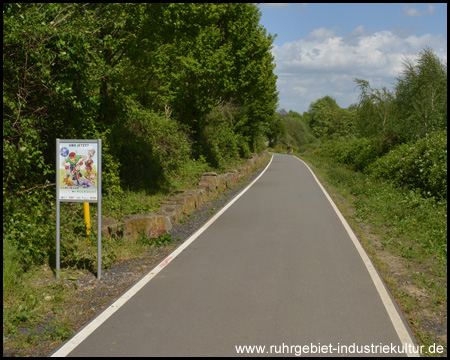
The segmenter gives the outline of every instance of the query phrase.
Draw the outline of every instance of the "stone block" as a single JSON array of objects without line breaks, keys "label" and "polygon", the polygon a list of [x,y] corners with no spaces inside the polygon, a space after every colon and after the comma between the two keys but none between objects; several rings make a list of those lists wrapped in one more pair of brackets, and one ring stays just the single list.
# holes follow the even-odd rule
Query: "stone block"
[{"label": "stone block", "polygon": [[118,232],[121,224],[120,224],[113,218],[109,216],[102,216],[101,227],[102,235],[108,238],[109,238],[114,235],[118,236]]},{"label": "stone block", "polygon": [[162,201],[160,207],[158,211],[158,213],[162,215],[167,216],[170,218],[172,224],[174,224],[178,223],[180,219],[183,219],[183,204],[179,203],[175,201],[171,201],[167,200],[168,201]]},{"label": "stone block", "polygon": [[172,228],[172,224],[168,216],[152,212],[147,214],[138,214],[128,215],[119,220],[124,223],[124,236],[129,239],[133,240],[137,239],[140,235],[144,235],[148,238],[155,238],[160,235],[164,234]]}]

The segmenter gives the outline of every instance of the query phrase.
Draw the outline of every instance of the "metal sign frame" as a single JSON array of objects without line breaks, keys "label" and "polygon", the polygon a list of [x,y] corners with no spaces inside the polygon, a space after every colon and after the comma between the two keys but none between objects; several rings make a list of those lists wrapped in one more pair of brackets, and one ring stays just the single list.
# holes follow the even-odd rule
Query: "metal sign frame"
[{"label": "metal sign frame", "polygon": [[70,139],[56,139],[56,248],[56,272],[57,278],[60,278],[60,202],[82,202],[97,203],[98,224],[97,233],[98,240],[97,263],[98,267],[97,278],[101,279],[101,263],[102,253],[101,249],[102,245],[101,238],[101,201],[102,183],[101,179],[102,147],[102,143],[101,139],[90,140]]}]

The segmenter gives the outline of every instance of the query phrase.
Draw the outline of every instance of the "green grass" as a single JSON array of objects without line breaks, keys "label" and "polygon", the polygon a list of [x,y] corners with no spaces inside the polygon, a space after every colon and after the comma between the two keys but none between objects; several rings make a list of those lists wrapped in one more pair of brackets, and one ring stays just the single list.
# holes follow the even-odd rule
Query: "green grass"
[{"label": "green grass", "polygon": [[316,167],[320,167],[328,184],[344,191],[352,196],[355,213],[353,217],[372,223],[379,227],[383,227],[388,240],[397,253],[405,258],[412,257],[419,261],[436,260],[443,267],[447,267],[447,206],[446,201],[437,202],[431,198],[424,198],[417,192],[396,187],[391,182],[375,180],[370,177],[335,164],[329,164],[308,158]]}]

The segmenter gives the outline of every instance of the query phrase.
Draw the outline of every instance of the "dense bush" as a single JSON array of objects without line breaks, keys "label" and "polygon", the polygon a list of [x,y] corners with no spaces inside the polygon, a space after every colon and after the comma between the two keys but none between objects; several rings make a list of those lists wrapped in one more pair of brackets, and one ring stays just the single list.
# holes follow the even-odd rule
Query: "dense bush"
[{"label": "dense bush", "polygon": [[34,264],[41,264],[47,260],[50,253],[55,246],[55,221],[49,221],[49,214],[54,216],[55,210],[54,203],[49,203],[42,199],[47,199],[53,196],[53,191],[47,188],[45,189],[39,188],[16,196],[3,199],[3,209],[4,213],[3,220],[3,242],[10,242],[10,247],[17,250],[17,259],[21,267],[26,270]]},{"label": "dense bush", "polygon": [[317,151],[317,155],[325,156],[336,160],[337,162],[348,165],[354,170],[360,171],[364,171],[368,165],[375,161],[382,151],[381,146],[373,139],[365,138],[361,138],[348,140],[340,138],[338,139],[330,140],[324,143]]},{"label": "dense bush", "polygon": [[206,159],[211,165],[218,168],[222,168],[228,160],[239,158],[239,144],[238,137],[234,130],[234,125],[235,119],[239,114],[239,109],[229,103],[225,105],[219,105],[213,108],[210,113],[206,116],[206,124],[207,124],[201,134],[199,144]]},{"label": "dense bush", "polygon": [[113,137],[117,140],[111,144],[112,151],[121,164],[115,168],[120,171],[120,177],[124,186],[136,190],[161,189],[168,180],[189,158],[191,146],[186,134],[178,123],[168,116],[162,116],[150,110],[144,108],[131,100],[127,100],[127,104],[124,113],[124,121],[114,129]]},{"label": "dense bush", "polygon": [[284,110],[280,110],[276,115],[273,124],[274,128],[273,130],[278,136],[274,139],[271,138],[270,145],[274,147],[278,145],[281,146],[290,146],[298,150],[306,145],[315,141],[316,139],[312,133],[305,116],[291,110],[288,113]]},{"label": "dense bush", "polygon": [[413,189],[418,189],[426,196],[442,199],[447,197],[447,135],[446,131],[441,131],[430,134],[424,138],[416,142],[403,144],[394,149],[373,163],[368,170],[374,177],[379,178],[393,180],[396,184]]}]

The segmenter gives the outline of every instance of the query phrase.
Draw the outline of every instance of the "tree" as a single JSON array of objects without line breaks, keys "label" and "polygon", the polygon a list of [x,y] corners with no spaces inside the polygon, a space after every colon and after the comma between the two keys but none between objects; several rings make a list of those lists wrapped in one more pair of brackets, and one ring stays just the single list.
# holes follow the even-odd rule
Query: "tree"
[{"label": "tree", "polygon": [[332,136],[350,136],[354,132],[355,120],[354,113],[350,110],[340,108],[334,99],[328,96],[326,96],[311,104],[306,118],[315,137],[324,138]]},{"label": "tree", "polygon": [[284,139],[286,136],[286,127],[283,121],[282,122],[281,114],[277,112],[278,113],[275,113],[271,122],[270,123],[269,128],[266,134],[269,140],[269,145],[270,147],[274,147],[278,140],[282,138]]},{"label": "tree", "polygon": [[399,119],[402,123],[402,128],[404,132],[405,140],[421,138],[432,132],[446,129],[447,125],[447,68],[433,52],[431,48],[427,47],[420,53],[415,61],[406,58],[404,64],[404,69],[395,86],[396,103]]},{"label": "tree", "polygon": [[348,109],[339,108],[335,110],[333,118],[333,129],[336,136],[349,138],[350,137],[354,137],[355,132],[356,120],[356,111]]},{"label": "tree", "polygon": [[357,109],[357,119],[356,130],[358,136],[378,138],[388,150],[397,144],[422,138],[428,133],[447,129],[447,72],[446,67],[428,47],[419,54],[415,62],[406,58],[404,64],[404,71],[398,79],[393,93],[384,87],[380,90],[371,88],[368,80],[354,79],[361,92]]},{"label": "tree", "polygon": [[314,141],[315,137],[312,135],[311,130],[308,125],[305,121],[302,115],[296,112],[291,110],[287,112],[283,109],[277,112],[277,114],[282,124],[280,127],[281,130],[278,134],[278,144],[286,146],[292,146],[298,149],[303,146]]},{"label": "tree", "polygon": [[215,121],[209,114],[221,107],[225,110],[231,106],[235,111],[234,119],[230,125],[232,132],[239,135],[252,148],[255,140],[269,131],[277,101],[276,78],[273,72],[274,66],[270,50],[273,40],[259,24],[260,12],[254,4],[171,4],[144,4],[139,9],[138,20],[135,29],[135,37],[132,42],[128,60],[131,71],[126,72],[125,81],[132,86],[133,96],[145,107],[158,111],[168,113],[181,124],[186,126],[194,143],[194,149],[197,157],[210,150],[204,147],[209,142],[208,137],[212,136],[211,127]]},{"label": "tree", "polygon": [[382,141],[389,139],[391,143],[395,143],[399,136],[399,130],[397,124],[394,103],[395,98],[393,93],[389,91],[384,87],[380,90],[371,88],[368,81],[358,79],[354,79],[361,91],[360,99],[357,109],[357,117],[356,128],[358,136],[363,137],[378,137]]}]

